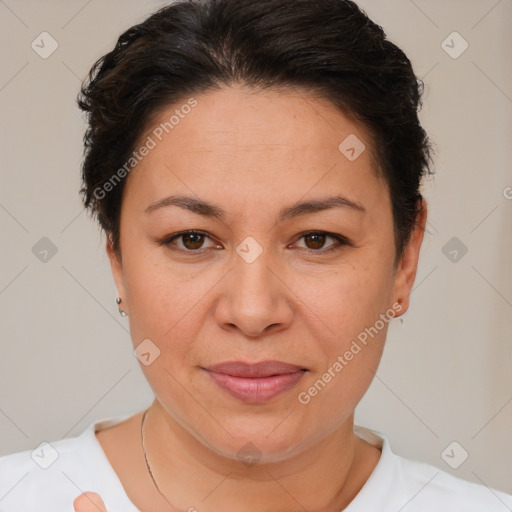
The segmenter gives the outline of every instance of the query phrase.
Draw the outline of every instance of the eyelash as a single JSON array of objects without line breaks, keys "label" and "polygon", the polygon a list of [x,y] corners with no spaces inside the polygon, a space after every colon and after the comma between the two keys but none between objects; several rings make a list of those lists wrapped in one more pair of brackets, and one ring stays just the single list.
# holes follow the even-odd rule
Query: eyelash
[{"label": "eyelash", "polygon": [[[344,246],[355,247],[355,244],[345,237],[337,234],[324,231],[309,231],[301,233],[301,234],[297,241],[309,235],[325,235],[326,237],[335,239],[337,243],[332,245],[326,249],[308,249],[300,248],[310,254],[326,254],[339,249]],[[206,232],[199,230],[192,230],[189,230],[180,232],[167,237],[160,241],[160,244],[167,247],[171,246],[173,241],[186,235],[194,234],[206,237],[212,239]],[[199,254],[203,253],[208,249],[201,249],[193,250],[174,247],[170,249],[184,253]]]}]

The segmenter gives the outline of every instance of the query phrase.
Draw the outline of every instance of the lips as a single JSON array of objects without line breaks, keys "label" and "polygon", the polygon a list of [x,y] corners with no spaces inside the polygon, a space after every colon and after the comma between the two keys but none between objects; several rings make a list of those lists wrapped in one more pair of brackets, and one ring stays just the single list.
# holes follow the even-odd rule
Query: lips
[{"label": "lips", "polygon": [[231,361],[218,364],[204,369],[215,383],[223,390],[241,401],[248,403],[262,403],[268,401],[295,386],[307,370],[302,367],[278,361],[265,361],[252,364],[239,361]]}]

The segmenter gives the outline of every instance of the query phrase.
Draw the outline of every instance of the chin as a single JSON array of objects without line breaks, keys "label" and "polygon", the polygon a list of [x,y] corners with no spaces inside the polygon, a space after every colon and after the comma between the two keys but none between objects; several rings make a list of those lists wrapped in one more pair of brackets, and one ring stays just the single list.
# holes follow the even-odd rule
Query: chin
[{"label": "chin", "polygon": [[288,418],[282,407],[279,414],[274,413],[269,415],[255,413],[250,417],[238,415],[234,412],[232,418],[225,417],[221,427],[216,423],[208,425],[212,430],[200,432],[195,428],[195,435],[200,437],[199,441],[217,454],[228,459],[239,460],[251,464],[256,462],[263,463],[274,463],[286,460],[306,450],[328,434],[324,426],[312,424],[297,418],[292,412]]}]

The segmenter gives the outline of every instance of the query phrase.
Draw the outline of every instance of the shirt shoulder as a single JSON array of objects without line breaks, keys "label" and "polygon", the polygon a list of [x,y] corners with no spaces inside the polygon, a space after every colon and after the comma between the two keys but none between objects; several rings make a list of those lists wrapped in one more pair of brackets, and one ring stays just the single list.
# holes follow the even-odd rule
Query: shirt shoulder
[{"label": "shirt shoulder", "polygon": [[345,508],[343,512],[367,512],[372,509],[382,512],[395,512],[402,510],[409,512],[487,512],[512,512],[512,496],[482,484],[468,481],[454,476],[436,466],[402,457],[392,452],[388,440],[383,434],[357,425],[355,432],[363,439],[381,450],[381,457],[369,478],[353,501]]},{"label": "shirt shoulder", "polygon": [[121,483],[107,459],[93,432],[98,429],[109,424],[114,424],[125,418],[125,416],[105,419],[92,424],[79,436],[51,442],[43,442],[36,449],[14,453],[0,457],[0,512],[73,512],[73,501],[84,491],[94,491],[100,494],[110,512],[139,512],[137,508],[128,500]]},{"label": "shirt shoulder", "polygon": [[434,505],[437,512],[503,512],[512,511],[512,495],[492,488],[482,483],[471,482],[448,473],[432,465],[412,460],[404,457],[396,456],[400,464],[405,496],[409,501],[408,511],[422,512],[431,510]]}]

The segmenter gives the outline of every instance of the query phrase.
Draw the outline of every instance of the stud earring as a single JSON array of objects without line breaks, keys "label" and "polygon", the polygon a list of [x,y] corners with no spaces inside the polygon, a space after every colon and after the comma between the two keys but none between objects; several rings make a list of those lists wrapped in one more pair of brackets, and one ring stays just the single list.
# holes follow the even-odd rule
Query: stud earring
[{"label": "stud earring", "polygon": [[119,306],[123,300],[119,297],[116,298],[116,304],[117,302],[119,312],[122,317],[126,317],[127,315],[127,313],[121,308]]},{"label": "stud earring", "polygon": [[[405,301],[404,300],[403,298],[399,298],[397,302],[400,304],[398,305],[403,305],[401,304]],[[404,319],[402,314],[400,317],[400,321],[402,326],[404,325]]]}]

